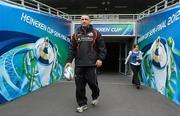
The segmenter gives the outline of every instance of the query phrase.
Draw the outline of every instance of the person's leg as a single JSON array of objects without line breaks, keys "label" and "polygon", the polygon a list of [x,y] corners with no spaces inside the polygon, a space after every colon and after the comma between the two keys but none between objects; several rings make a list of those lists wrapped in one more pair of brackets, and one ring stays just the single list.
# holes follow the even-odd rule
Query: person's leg
[{"label": "person's leg", "polygon": [[87,69],[87,73],[85,74],[86,76],[87,82],[92,92],[92,99],[94,100],[98,98],[99,96],[100,88],[99,90],[98,83],[97,76],[96,72],[97,74],[96,70],[97,71],[96,67],[88,67]]},{"label": "person's leg", "polygon": [[[132,84],[135,84],[134,78],[133,76],[132,79]],[[134,76],[134,74],[132,75]]]},{"label": "person's leg", "polygon": [[131,65],[131,69],[133,73],[132,79],[132,83],[135,84],[137,83],[135,83],[135,79],[134,75],[135,77],[135,72],[136,70],[134,66],[134,65],[131,64],[130,67]]},{"label": "person's leg", "polygon": [[140,86],[140,81],[138,75],[139,70],[139,66],[135,66],[135,70],[136,72],[134,77],[136,77],[134,79],[137,86]]},{"label": "person's leg", "polygon": [[140,89],[140,81],[138,75],[139,70],[139,66],[135,66],[135,72],[136,72],[134,76],[134,79],[136,86],[137,89]]},{"label": "person's leg", "polygon": [[86,83],[87,83],[85,78],[84,75],[84,71],[82,67],[76,67],[75,70],[75,77],[76,91],[76,99],[79,106],[82,106],[87,104],[86,90],[85,86],[86,88]]},{"label": "person's leg", "polygon": [[131,64],[131,68],[133,72],[133,79],[132,82],[133,80],[136,85],[138,90],[140,87],[140,82],[138,77],[139,67],[140,66],[136,66]]}]

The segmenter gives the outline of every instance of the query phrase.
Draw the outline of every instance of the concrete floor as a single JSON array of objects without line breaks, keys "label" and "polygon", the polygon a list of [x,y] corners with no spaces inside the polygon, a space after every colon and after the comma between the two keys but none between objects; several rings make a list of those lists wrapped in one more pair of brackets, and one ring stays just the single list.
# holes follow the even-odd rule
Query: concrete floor
[{"label": "concrete floor", "polygon": [[88,103],[88,110],[82,113],[77,113],[75,112],[77,105],[75,98],[75,86],[74,81],[62,81],[50,86],[42,88],[34,92],[19,98],[11,102],[4,104],[0,105],[0,116],[180,116],[180,107],[155,91],[147,87],[143,86],[142,85],[142,89],[138,90],[132,85],[129,77],[122,76],[119,74],[102,74],[98,76],[100,90],[101,90],[99,103],[96,107],[90,106],[91,98],[91,92],[87,85],[87,96],[89,100]]}]

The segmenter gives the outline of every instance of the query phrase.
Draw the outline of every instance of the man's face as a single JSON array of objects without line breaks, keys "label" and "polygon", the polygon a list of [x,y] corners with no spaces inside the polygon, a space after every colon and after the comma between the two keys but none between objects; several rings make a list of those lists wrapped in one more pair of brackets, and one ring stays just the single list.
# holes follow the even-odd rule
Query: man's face
[{"label": "man's face", "polygon": [[89,17],[90,16],[84,15],[82,16],[81,17],[81,26],[84,27],[88,27],[90,25],[91,21]]}]

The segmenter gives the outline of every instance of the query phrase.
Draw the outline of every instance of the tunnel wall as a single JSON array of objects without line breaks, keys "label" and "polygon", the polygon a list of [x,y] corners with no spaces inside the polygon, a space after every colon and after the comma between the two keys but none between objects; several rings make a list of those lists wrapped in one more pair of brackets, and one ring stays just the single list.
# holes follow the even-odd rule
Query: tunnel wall
[{"label": "tunnel wall", "polygon": [[180,105],[180,41],[178,40],[180,36],[179,29],[180,31],[180,5],[178,5],[161,11],[142,19],[137,22],[138,28],[137,27],[138,38],[138,42],[140,49],[144,53],[143,55],[143,59],[141,67],[140,76],[145,84],[150,87],[156,90],[167,97],[169,99]]},{"label": "tunnel wall", "polygon": [[70,41],[68,37],[70,34],[71,22],[69,21],[52,16],[25,8],[13,5],[0,1],[0,62],[0,103],[4,103],[9,101],[45,86],[54,83],[63,78],[63,68],[66,62],[67,56],[67,52]]}]

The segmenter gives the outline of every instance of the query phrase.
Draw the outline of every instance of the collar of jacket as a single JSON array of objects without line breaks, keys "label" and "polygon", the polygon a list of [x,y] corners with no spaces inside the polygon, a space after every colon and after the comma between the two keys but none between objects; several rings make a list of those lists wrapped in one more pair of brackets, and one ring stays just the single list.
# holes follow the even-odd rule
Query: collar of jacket
[{"label": "collar of jacket", "polygon": [[87,31],[85,32],[85,30],[82,29],[82,25],[80,28],[79,26],[78,32],[84,33],[87,33],[92,31],[93,30],[93,26],[90,24],[86,30]]}]

